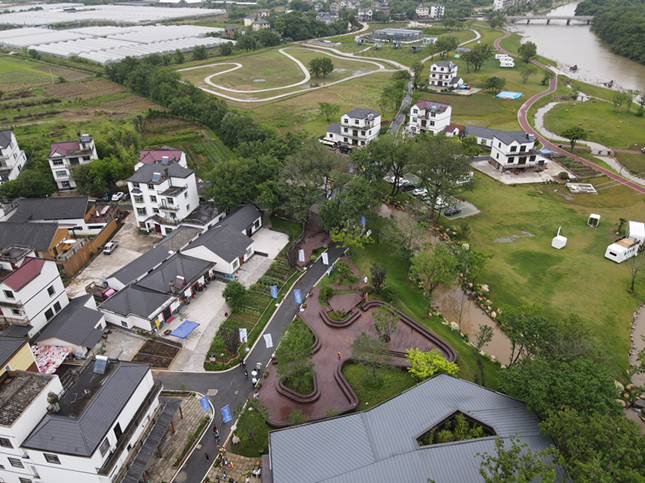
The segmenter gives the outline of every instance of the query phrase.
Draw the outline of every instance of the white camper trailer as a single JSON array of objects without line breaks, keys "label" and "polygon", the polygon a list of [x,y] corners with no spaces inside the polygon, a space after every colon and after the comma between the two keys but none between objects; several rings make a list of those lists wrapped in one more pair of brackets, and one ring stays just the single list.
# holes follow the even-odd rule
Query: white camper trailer
[{"label": "white camper trailer", "polygon": [[512,58],[502,58],[504,59],[500,59],[500,67],[505,68],[511,68],[515,66],[514,62]]},{"label": "white camper trailer", "polygon": [[508,54],[502,53],[499,53],[495,54],[495,59],[498,60],[509,58],[511,58]]},{"label": "white camper trailer", "polygon": [[645,224],[643,223],[630,221],[628,227],[627,236],[608,246],[606,250],[605,257],[615,262],[620,263],[632,257],[637,255],[640,247],[645,241]]}]

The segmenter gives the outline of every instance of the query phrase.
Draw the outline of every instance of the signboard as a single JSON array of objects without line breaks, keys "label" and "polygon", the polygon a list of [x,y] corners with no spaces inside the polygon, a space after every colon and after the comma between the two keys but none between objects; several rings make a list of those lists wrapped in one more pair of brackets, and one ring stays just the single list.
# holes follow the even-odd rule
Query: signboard
[{"label": "signboard", "polygon": [[204,412],[208,412],[209,408],[210,410],[210,405],[207,397],[206,396],[202,396],[204,397],[200,398],[200,404]]},{"label": "signboard", "polygon": [[243,345],[244,344],[247,342],[247,329],[245,328],[239,328],[239,333],[240,341]]},{"label": "signboard", "polygon": [[361,225],[364,227],[366,224],[366,219],[364,215],[361,215],[360,217]]},{"label": "signboard", "polygon": [[271,297],[277,299],[278,297],[278,291],[277,286],[270,286],[270,291]]},{"label": "signboard", "polygon": [[228,405],[226,405],[220,410],[224,424],[232,420],[231,410],[230,409]]},{"label": "signboard", "polygon": [[305,253],[303,249],[300,249],[298,252],[298,258],[299,262],[305,262]]},{"label": "signboard", "polygon": [[327,252],[323,252],[322,255],[322,263],[325,265],[329,265],[328,253]]},{"label": "signboard", "polygon": [[301,304],[302,302],[301,291],[297,289],[295,291],[294,289],[294,294],[296,303]]}]

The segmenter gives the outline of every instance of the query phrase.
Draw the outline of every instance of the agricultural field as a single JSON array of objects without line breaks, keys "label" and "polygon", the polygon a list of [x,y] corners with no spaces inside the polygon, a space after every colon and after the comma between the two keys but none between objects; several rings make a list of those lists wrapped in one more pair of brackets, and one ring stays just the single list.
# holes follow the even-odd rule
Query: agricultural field
[{"label": "agricultural field", "polygon": [[51,85],[61,77],[69,81],[75,81],[90,77],[88,73],[63,67],[56,65],[51,65],[35,60],[22,58],[5,54],[0,54],[0,88],[5,94],[9,94],[13,91],[47,85]]},{"label": "agricultural field", "polygon": [[[599,195],[572,195],[560,185],[528,185],[506,186],[476,172],[474,190],[462,194],[463,198],[475,204],[482,212],[479,216],[450,222],[455,229],[468,232],[472,245],[478,250],[493,257],[486,266],[480,278],[482,283],[487,283],[491,290],[490,297],[496,309],[505,304],[537,303],[543,306],[551,317],[564,317],[575,313],[584,320],[603,351],[603,358],[612,372],[625,376],[628,366],[627,355],[630,349],[629,328],[633,312],[640,304],[645,293],[645,280],[641,275],[635,289],[640,296],[633,296],[628,292],[630,276],[626,263],[617,264],[604,258],[605,248],[617,238],[616,228],[620,218],[640,220],[645,212],[645,198],[624,185],[599,190]],[[562,235],[568,238],[568,245],[562,251],[551,248],[551,240],[562,226]],[[586,224],[589,213],[598,213],[602,216],[599,228],[590,228]],[[590,181],[600,188],[612,186],[604,176]]]}]

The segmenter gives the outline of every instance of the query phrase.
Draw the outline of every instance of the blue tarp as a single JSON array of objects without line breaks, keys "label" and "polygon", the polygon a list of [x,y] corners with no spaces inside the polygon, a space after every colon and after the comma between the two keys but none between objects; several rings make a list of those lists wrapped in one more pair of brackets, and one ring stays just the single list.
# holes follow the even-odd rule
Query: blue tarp
[{"label": "blue tarp", "polygon": [[504,91],[499,93],[496,97],[504,99],[517,99],[522,96],[522,92]]},{"label": "blue tarp", "polygon": [[554,154],[553,153],[553,152],[548,149],[544,148],[542,149],[540,149],[539,152],[544,155]]},{"label": "blue tarp", "polygon": [[191,321],[185,321],[169,335],[184,339],[197,327],[201,324]]}]

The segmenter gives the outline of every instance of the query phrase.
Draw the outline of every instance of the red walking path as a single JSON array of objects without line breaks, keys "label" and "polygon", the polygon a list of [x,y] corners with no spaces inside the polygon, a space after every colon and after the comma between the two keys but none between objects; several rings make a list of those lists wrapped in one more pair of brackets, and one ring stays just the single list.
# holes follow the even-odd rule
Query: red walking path
[{"label": "red walking path", "polygon": [[[539,134],[530,124],[528,120],[528,112],[531,106],[537,101],[555,91],[557,87],[557,80],[558,74],[556,74],[551,78],[548,89],[533,96],[524,103],[520,108],[518,112],[518,121],[521,127],[527,132],[531,133],[541,142],[543,146],[552,151],[566,156],[571,158],[602,173],[608,177],[640,193],[645,194],[645,187],[629,180],[611,171],[599,166],[594,163],[560,148]],[[493,45],[500,51],[514,57],[519,57],[511,53],[500,47],[500,41],[506,38],[510,35],[510,31],[505,31],[505,35],[495,40]],[[541,68],[551,70],[546,66],[534,60],[530,62]],[[630,152],[625,150],[615,150],[613,151]]]}]

